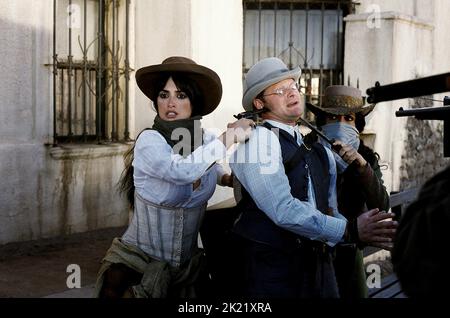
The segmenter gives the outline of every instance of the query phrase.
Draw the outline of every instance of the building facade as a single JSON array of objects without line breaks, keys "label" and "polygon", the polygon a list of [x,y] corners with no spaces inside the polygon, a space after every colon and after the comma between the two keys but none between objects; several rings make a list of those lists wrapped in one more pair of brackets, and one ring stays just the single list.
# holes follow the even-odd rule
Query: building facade
[{"label": "building facade", "polygon": [[[450,10],[450,3],[445,0],[374,0],[346,1],[187,0],[0,0],[0,66],[2,83],[0,89],[0,244],[64,235],[108,227],[125,225],[128,221],[128,210],[125,198],[119,195],[116,186],[123,168],[123,155],[139,132],[152,125],[155,113],[150,102],[136,87],[134,72],[141,67],[159,63],[168,56],[183,55],[215,70],[222,80],[224,94],[217,110],[203,119],[205,128],[223,131],[236,113],[241,112],[242,76],[255,61],[266,56],[279,56],[292,68],[299,64],[303,70],[301,84],[310,101],[320,103],[322,90],[328,85],[348,82],[364,91],[377,81],[386,84],[450,71],[450,43],[449,22],[445,15]],[[379,104],[369,117],[364,137],[380,155],[385,183],[390,192],[418,185],[449,162],[442,157],[442,122],[418,122],[411,118],[395,118],[395,112],[399,107],[438,106],[445,93],[424,99],[411,99]],[[232,196],[232,190],[218,187],[209,204],[215,204]]]}]

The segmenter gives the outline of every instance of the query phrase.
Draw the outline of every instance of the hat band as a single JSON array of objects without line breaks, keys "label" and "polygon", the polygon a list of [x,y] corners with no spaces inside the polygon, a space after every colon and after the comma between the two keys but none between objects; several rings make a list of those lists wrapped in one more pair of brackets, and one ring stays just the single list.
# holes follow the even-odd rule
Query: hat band
[{"label": "hat band", "polygon": [[359,98],[351,96],[325,96],[324,99],[323,107],[329,108],[338,107],[361,108],[359,107],[363,106],[363,102],[362,98]]}]

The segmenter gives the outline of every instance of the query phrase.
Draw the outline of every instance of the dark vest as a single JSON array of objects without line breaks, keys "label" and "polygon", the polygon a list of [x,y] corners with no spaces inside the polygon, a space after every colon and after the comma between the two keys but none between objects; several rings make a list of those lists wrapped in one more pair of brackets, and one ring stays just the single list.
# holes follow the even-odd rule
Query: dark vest
[{"label": "dark vest", "polygon": [[[310,174],[313,184],[315,195],[317,209],[327,215],[328,205],[328,194],[330,181],[329,170],[329,162],[327,154],[323,146],[318,143],[314,143],[309,151],[304,145],[299,146],[294,138],[287,132],[281,129],[278,129],[284,168],[290,184],[292,196],[302,201],[308,201],[308,173]],[[289,250],[295,247],[299,240],[304,241],[310,241],[310,240],[283,229],[275,224],[264,212],[259,209],[254,201],[246,190],[242,186],[242,199],[238,204],[239,210],[243,212],[233,228],[233,232],[245,238],[253,241],[270,245],[274,247]],[[276,128],[266,122],[263,126],[269,129]]]}]

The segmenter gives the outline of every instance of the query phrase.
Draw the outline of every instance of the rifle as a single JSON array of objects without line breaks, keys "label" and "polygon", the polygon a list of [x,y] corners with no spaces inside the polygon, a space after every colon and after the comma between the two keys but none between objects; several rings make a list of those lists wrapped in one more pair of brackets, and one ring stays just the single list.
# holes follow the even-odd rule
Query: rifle
[{"label": "rifle", "polygon": [[254,110],[242,112],[236,115],[234,115],[232,116],[239,120],[240,119],[244,118],[247,119],[251,119],[255,121],[255,123],[258,119],[258,115],[263,113],[267,111],[267,110],[268,109],[264,108],[259,110]]},{"label": "rifle", "polygon": [[[307,121],[300,117],[297,123],[302,123],[309,128],[331,145],[331,148],[337,152],[339,152],[339,151],[341,147],[340,145],[333,145],[335,141],[334,139],[331,139],[324,134],[324,133],[314,126]],[[258,119],[258,115],[268,110],[264,108],[263,109],[254,111],[248,111],[242,112],[236,115],[232,115],[238,120],[242,118],[251,119],[255,121],[255,123]]]},{"label": "rifle", "polygon": [[[415,97],[450,91],[450,73],[445,73],[437,75],[411,80],[381,86],[379,82],[376,82],[374,87],[368,88],[366,92],[368,96],[368,103],[375,103]],[[444,157],[450,157],[450,106],[450,98],[447,95],[443,100],[443,107],[428,107],[404,110],[402,107],[395,113],[396,117],[413,116],[419,120],[444,120],[443,144],[444,150]]]}]

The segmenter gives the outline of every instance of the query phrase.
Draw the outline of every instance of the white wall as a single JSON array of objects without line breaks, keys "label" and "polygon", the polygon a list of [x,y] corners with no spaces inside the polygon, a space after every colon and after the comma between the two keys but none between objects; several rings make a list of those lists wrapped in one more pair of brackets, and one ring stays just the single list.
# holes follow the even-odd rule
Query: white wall
[{"label": "white wall", "polygon": [[[135,0],[136,19],[135,24],[135,69],[154,64],[160,64],[167,56],[180,55],[185,56],[216,71],[220,77],[223,85],[223,95],[221,103],[215,112],[205,117],[203,121],[205,127],[225,129],[228,121],[234,120],[232,115],[243,110],[241,105],[242,89],[242,35],[243,31],[242,18],[242,2],[238,0],[171,0],[167,1],[153,0]],[[136,133],[152,124],[155,113],[149,110],[150,102],[137,88],[136,111],[140,118],[136,118]],[[129,85],[135,87],[135,81]]]},{"label": "white wall", "polygon": [[[50,106],[50,68],[42,66],[49,61],[50,35],[51,25],[48,24],[51,12],[46,10],[52,1],[44,1],[36,2],[23,0],[15,1],[0,0],[0,64],[2,84],[0,88],[1,105],[0,110],[0,141],[9,143],[29,144],[36,140],[48,141],[47,136],[50,129],[48,123],[51,119]],[[17,123],[27,123],[21,126]]]},{"label": "white wall", "polygon": [[51,147],[53,130],[52,77],[51,67],[52,41],[52,14],[53,0],[0,0],[0,81],[0,179],[0,244],[55,236],[126,224],[127,218],[127,209],[124,199],[119,197],[114,188],[123,167],[122,155],[127,146],[121,145],[109,146],[75,146]]},{"label": "white wall", "polygon": [[[442,0],[362,0],[357,7],[356,14],[347,17],[347,22],[344,66],[346,75],[350,74],[352,79],[359,77],[361,89],[365,92],[368,87],[374,86],[375,81],[379,81],[382,85],[435,74],[450,72],[450,21],[447,16],[450,11],[450,1]],[[381,103],[375,108],[374,114],[368,117],[369,121],[367,127],[368,131],[376,133],[375,150],[380,153],[382,160],[389,165],[389,170],[382,171],[389,190],[398,190],[400,181],[400,168],[405,141],[407,133],[404,128],[407,119],[395,117],[395,112],[400,107],[408,107],[410,102],[406,99],[397,101]],[[442,94],[437,94],[432,98],[440,100],[449,92]],[[431,120],[430,125],[435,127],[443,123]],[[378,28],[373,19],[380,16]],[[442,103],[434,102],[433,106],[442,106]]]},{"label": "white wall", "polygon": [[[191,0],[135,0],[135,11],[134,36],[135,44],[133,49],[134,53],[135,62],[132,67],[136,70],[149,65],[161,63],[166,57],[179,55],[182,56],[191,57],[192,53],[191,28]],[[156,114],[152,109],[150,100],[137,88],[135,80],[135,71],[131,77],[130,85],[135,91],[135,108],[131,107],[133,113],[135,129],[130,133],[134,138],[142,129],[153,126],[153,120]]]},{"label": "white wall", "polygon": [[[222,132],[226,129],[227,123],[236,121],[233,115],[243,111],[242,102],[242,69],[243,13],[241,0],[192,0],[192,12],[191,16],[192,34],[192,55],[195,60],[212,69],[218,74],[221,79],[223,88],[223,94],[221,102],[214,112],[204,117],[201,124],[206,128]],[[218,186],[214,195],[209,202],[209,206],[233,196],[232,189]],[[229,165],[225,164],[226,169]]]},{"label": "white wall", "polygon": [[192,0],[192,56],[197,60],[216,71],[221,79],[223,87],[223,94],[221,102],[217,109],[212,113],[205,117],[203,122],[205,127],[217,128],[224,130],[228,122],[235,120],[233,114],[244,111],[242,107],[242,37],[243,33],[242,14],[242,0]]},{"label": "white wall", "polygon": [[[381,12],[386,12],[391,11],[408,15],[412,16],[429,21],[433,20],[434,16],[434,12],[433,8],[435,0],[362,0],[360,1],[356,1],[360,4],[356,6],[356,14],[371,12],[375,10],[379,10]],[[436,0],[439,1],[447,1],[445,0]]]},{"label": "white wall", "polygon": [[[450,72],[450,20],[448,16],[450,12],[450,1],[446,0],[435,0],[433,8],[434,8],[434,16],[433,23],[435,31],[433,35],[433,46],[432,67],[431,74],[438,74]],[[442,94],[437,94],[433,97],[441,101],[445,95],[450,96],[450,91]],[[442,104],[434,103],[434,106],[442,106]]]}]

